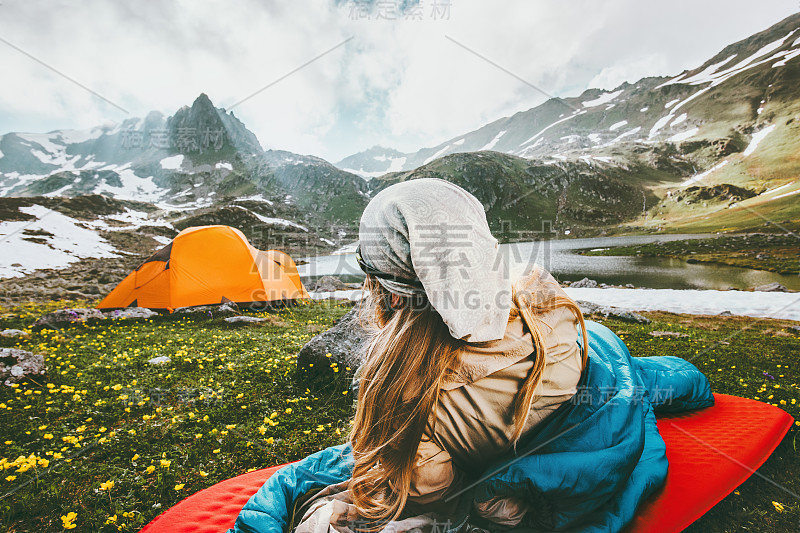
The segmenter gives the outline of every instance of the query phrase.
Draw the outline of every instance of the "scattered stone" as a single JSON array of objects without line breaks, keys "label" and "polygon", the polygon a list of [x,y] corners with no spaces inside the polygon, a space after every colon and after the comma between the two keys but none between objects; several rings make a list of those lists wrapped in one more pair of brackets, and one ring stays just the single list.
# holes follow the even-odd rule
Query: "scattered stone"
[{"label": "scattered stone", "polygon": [[720,316],[733,316],[733,313],[728,310],[724,310],[717,315]]},{"label": "scattered stone", "polygon": [[688,337],[689,335],[685,333],[668,331],[652,331],[648,334],[655,337],[678,337],[676,338]]},{"label": "scattered stone", "polygon": [[773,282],[768,284],[760,286],[755,288],[754,291],[759,292],[789,292],[787,288],[777,282]]},{"label": "scattered stone", "polygon": [[359,307],[355,306],[346,314],[335,323],[333,327],[311,339],[299,352],[297,358],[298,369],[306,369],[311,365],[329,367],[334,361],[343,370],[349,366],[353,371],[363,363],[364,354],[362,350],[369,338],[369,334],[361,325],[358,317]]},{"label": "scattered stone", "polygon": [[157,356],[159,357],[155,357],[148,360],[148,363],[152,365],[158,365],[167,364],[171,362],[171,358],[167,356]]},{"label": "scattered stone", "polygon": [[572,282],[570,285],[571,288],[597,288],[598,284],[597,281],[587,278],[589,277],[585,277],[578,281]]},{"label": "scattered stone", "polygon": [[602,306],[591,302],[581,301],[577,301],[584,315],[595,314],[599,314],[605,317],[610,317],[619,319],[628,322],[644,324],[650,323],[649,319],[638,313],[610,306]]},{"label": "scattered stone", "polygon": [[95,319],[105,319],[104,315],[98,309],[92,308],[75,308],[73,309],[65,309],[46,314],[42,316],[34,323],[33,327],[40,328],[57,327],[76,322],[84,322]]},{"label": "scattered stone", "polygon": [[122,309],[105,312],[103,313],[104,317],[110,319],[137,318],[148,318],[159,315],[158,313],[147,308],[137,307],[131,307]]},{"label": "scattered stone", "polygon": [[636,287],[633,284],[629,283],[625,285],[625,288],[629,288],[632,289]]},{"label": "scattered stone", "polygon": [[30,337],[30,334],[25,331],[17,329],[7,329],[0,332],[0,336],[10,338],[21,337],[25,338]]},{"label": "scattered stone", "polygon": [[34,353],[28,351],[12,348],[0,348],[0,378],[7,386],[23,380],[27,377],[45,374],[46,370],[43,355]]},{"label": "scattered stone", "polygon": [[237,323],[241,322],[250,323],[257,323],[264,322],[268,320],[267,318],[250,316],[235,316],[231,317],[225,318],[225,322],[232,323]]}]

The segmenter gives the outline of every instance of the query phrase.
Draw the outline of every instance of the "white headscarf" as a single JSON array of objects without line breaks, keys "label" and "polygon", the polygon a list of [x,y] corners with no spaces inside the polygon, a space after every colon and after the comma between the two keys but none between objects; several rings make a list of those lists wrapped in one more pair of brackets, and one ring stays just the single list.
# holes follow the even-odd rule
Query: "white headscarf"
[{"label": "white headscarf", "polygon": [[502,339],[507,326],[511,304],[511,284],[505,262],[498,249],[498,242],[490,232],[482,204],[471,194],[455,184],[436,178],[421,178],[395,184],[378,193],[369,203],[360,220],[359,237],[362,259],[369,265],[385,273],[401,278],[421,281],[422,287],[378,277],[378,281],[390,292],[404,296],[410,296],[424,292],[434,309],[440,314],[453,337],[470,342],[482,342]]}]

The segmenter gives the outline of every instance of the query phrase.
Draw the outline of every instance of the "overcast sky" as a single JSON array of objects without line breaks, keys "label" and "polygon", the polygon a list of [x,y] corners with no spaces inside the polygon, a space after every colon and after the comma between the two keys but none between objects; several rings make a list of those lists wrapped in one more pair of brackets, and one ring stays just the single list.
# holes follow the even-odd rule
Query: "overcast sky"
[{"label": "overcast sky", "polygon": [[569,0],[421,0],[421,6],[410,0],[374,1],[370,11],[364,1],[304,0],[175,1],[161,0],[0,0],[0,132],[85,128],[157,110],[169,116],[205,91],[217,107],[229,108],[267,86],[232,110],[258,137],[264,147],[317,155],[333,161],[377,144],[408,151],[434,145],[496,119],[539,105],[546,98],[528,83],[554,96],[573,96],[590,87],[609,88],[650,75],[672,75],[700,65],[726,45],[767,28],[800,8],[797,0],[744,1],[670,0]]}]

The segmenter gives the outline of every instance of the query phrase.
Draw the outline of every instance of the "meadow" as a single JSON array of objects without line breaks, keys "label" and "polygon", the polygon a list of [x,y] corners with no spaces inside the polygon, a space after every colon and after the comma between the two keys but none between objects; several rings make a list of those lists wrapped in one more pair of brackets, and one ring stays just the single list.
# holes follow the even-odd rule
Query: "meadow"
[{"label": "meadow", "polygon": [[[352,369],[332,366],[317,370],[315,378],[296,377],[296,354],[304,343],[349,310],[345,303],[316,302],[255,314],[268,319],[258,324],[229,324],[220,317],[205,314],[177,315],[76,324],[58,329],[30,330],[30,326],[42,312],[86,303],[61,301],[0,308],[0,329],[24,328],[31,336],[19,339],[0,338],[0,346],[20,348],[46,354],[47,375],[0,388],[0,525],[9,532],[114,531],[134,532],[170,506],[198,490],[241,473],[298,459],[322,448],[345,442],[354,401],[349,387]],[[797,356],[800,351],[800,333],[787,321],[645,313],[653,322],[641,326],[610,319],[602,321],[623,338],[635,356],[675,354],[692,360],[710,378],[714,391],[748,397],[773,404],[800,418]],[[796,532],[800,518],[800,503],[791,494],[800,493],[800,457],[796,441],[799,428],[796,424],[760,471],[769,481],[754,475],[687,531],[694,532],[725,532],[749,529],[767,532]],[[168,364],[149,364],[150,358],[169,356]],[[650,335],[666,331],[677,335]]]}]

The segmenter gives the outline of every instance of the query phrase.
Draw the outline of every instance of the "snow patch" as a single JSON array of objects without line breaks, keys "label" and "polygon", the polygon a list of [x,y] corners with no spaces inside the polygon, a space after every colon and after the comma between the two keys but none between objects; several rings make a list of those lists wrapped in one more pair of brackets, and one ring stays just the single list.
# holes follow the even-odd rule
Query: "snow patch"
[{"label": "snow patch", "polygon": [[278,225],[294,227],[306,232],[310,231],[306,227],[291,221],[285,219],[269,217],[264,216],[259,214],[240,206],[236,206],[238,208],[248,212],[256,217],[263,222],[270,225]]},{"label": "snow patch", "polygon": [[673,127],[683,122],[687,119],[687,113],[683,113],[674,119],[670,125],[670,127]]},{"label": "snow patch", "polygon": [[796,57],[800,54],[800,49],[791,51],[786,54],[783,59],[773,64],[772,67],[773,68],[785,66],[787,62]]},{"label": "snow patch", "polygon": [[621,134],[610,142],[609,144],[614,144],[620,141],[626,137],[628,137],[634,135],[640,131],[641,131],[641,127],[636,127]]},{"label": "snow patch", "polygon": [[800,193],[800,189],[786,193],[782,194],[771,199],[771,200],[775,200],[786,197],[794,195]]},{"label": "snow patch", "polygon": [[757,148],[759,144],[769,133],[775,129],[776,125],[773,124],[769,126],[752,135],[751,140],[747,147],[742,154],[745,158],[753,153],[754,153]]},{"label": "snow patch", "polygon": [[498,133],[491,141],[477,151],[490,150],[497,144],[497,143],[500,139],[506,132],[506,130],[503,130]]},{"label": "snow patch", "polygon": [[672,120],[673,116],[671,114],[663,117],[658,120],[653,126],[648,134],[648,138],[651,139],[656,136],[659,130]]},{"label": "snow patch", "polygon": [[[22,212],[37,217],[36,221],[10,221],[0,222],[0,239],[6,249],[14,252],[0,255],[0,277],[20,277],[37,269],[50,268],[62,268],[85,257],[115,257],[117,250],[93,230],[85,228],[82,222],[37,204],[32,206],[18,208]],[[27,240],[26,230],[46,232],[52,236],[37,236],[38,239],[44,239],[46,243],[38,243]]]},{"label": "snow patch", "polygon": [[614,124],[613,124],[609,127],[609,131],[614,131],[628,124],[627,120],[623,120]]},{"label": "snow patch", "polygon": [[598,106],[609,102],[613,100],[621,94],[624,91],[622,90],[617,91],[600,95],[599,97],[589,101],[582,102],[583,106],[588,108]]},{"label": "snow patch", "polygon": [[532,142],[542,135],[546,131],[552,127],[558,124],[580,115],[586,113],[585,109],[575,113],[574,113],[547,126],[527,140],[520,144],[520,148],[521,147]]},{"label": "snow patch", "polygon": [[798,293],[771,293],[743,291],[691,290],[661,289],[574,288],[565,287],[565,292],[575,300],[580,300],[637,311],[663,311],[677,313],[708,315],[716,315],[726,311],[736,315],[794,320],[800,320],[800,306],[796,305],[798,298]]},{"label": "snow patch", "polygon": [[[215,168],[220,169],[227,169],[228,171],[232,171],[233,169],[232,164],[228,162],[218,162],[215,166]],[[163,165],[163,159],[162,161],[162,167]]]},{"label": "snow patch", "polygon": [[183,162],[184,156],[183,154],[178,154],[178,155],[167,157],[161,160],[160,163],[162,168],[168,170],[176,170],[180,168]]},{"label": "snow patch", "polygon": [[687,186],[696,183],[700,181],[712,173],[720,169],[728,164],[729,160],[724,160],[711,168],[684,181],[680,186]]},{"label": "snow patch", "polygon": [[663,108],[668,109],[681,100],[679,98],[670,101],[665,104]]},{"label": "snow patch", "polygon": [[446,146],[435,153],[424,161],[423,160],[423,165],[427,164],[436,159],[446,152],[451,146],[452,145],[446,145]]},{"label": "snow patch", "polygon": [[696,127],[691,129],[674,135],[668,138],[666,142],[681,142],[692,137],[698,133],[699,129],[700,128]]}]

